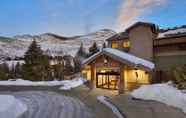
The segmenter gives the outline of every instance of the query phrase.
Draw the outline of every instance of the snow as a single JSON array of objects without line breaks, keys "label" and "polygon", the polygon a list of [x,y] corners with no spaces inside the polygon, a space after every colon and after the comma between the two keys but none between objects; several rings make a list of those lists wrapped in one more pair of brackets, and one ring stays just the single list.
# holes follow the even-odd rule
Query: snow
[{"label": "snow", "polygon": [[9,41],[1,41],[0,39],[0,58],[7,59],[5,58],[9,57],[12,59],[16,58],[17,57],[23,57],[25,53],[33,39],[34,37],[38,43],[41,47],[42,50],[52,56],[59,56],[68,55],[75,56],[80,46],[81,42],[83,42],[85,48],[87,51],[89,47],[96,41],[96,42],[100,48],[105,41],[105,40],[112,36],[116,33],[111,30],[101,30],[99,31],[85,35],[80,36],[76,37],[70,37],[65,39],[67,40],[62,40],[59,38],[53,37],[52,35],[44,34],[33,36],[29,35],[17,36],[11,39],[13,40]]},{"label": "snow", "polygon": [[107,102],[107,98],[104,96],[97,96],[97,98],[100,102],[104,104],[112,110],[114,114],[117,114],[115,115],[119,118],[125,118],[123,116],[115,106],[108,101]]},{"label": "snow", "polygon": [[69,89],[77,87],[83,84],[86,80],[84,78],[80,77],[77,77],[71,80],[64,80],[60,81],[56,80],[52,81],[32,81],[20,79],[15,79],[15,81],[10,80],[8,81],[0,81],[0,85],[9,86],[61,86],[60,89],[61,90],[71,90]]},{"label": "snow", "polygon": [[0,117],[3,118],[17,118],[21,116],[21,115],[27,111],[27,106],[22,102],[14,97],[15,96],[9,95],[0,95],[0,106],[1,104],[0,111]]},{"label": "snow", "polygon": [[145,85],[144,85],[130,93],[134,98],[136,98],[146,100],[153,100],[164,103],[165,104],[182,109],[183,112],[186,113],[186,94],[182,92],[168,83],[164,83],[164,84]]},{"label": "snow", "polygon": [[163,38],[167,36],[165,35],[175,34],[182,33],[186,33],[186,28],[178,28],[180,29],[169,30],[166,32],[160,33],[158,34],[158,38]]},{"label": "snow", "polygon": [[82,63],[83,64],[87,63],[89,61],[94,58],[101,53],[105,53],[103,52],[110,54],[117,56],[117,57],[129,62],[134,64],[137,65],[142,65],[148,68],[153,69],[155,65],[153,65],[155,64],[151,62],[135,56],[131,54],[127,53],[123,51],[118,50],[118,49],[109,48],[105,48],[100,52],[98,52],[90,57],[84,60]]},{"label": "snow", "polygon": [[15,81],[0,81],[0,85],[8,85],[6,86],[10,85],[11,87],[11,85],[16,86],[55,86],[62,85],[62,82],[61,84],[62,81],[56,81],[58,80],[50,81],[32,81],[20,79],[15,79]]},{"label": "snow", "polygon": [[81,77],[76,77],[78,78],[74,78],[73,80],[66,80],[62,81],[63,86],[59,88],[61,89],[59,90],[71,90],[69,89],[77,87],[83,84],[83,83],[87,80]]},{"label": "snow", "polygon": [[142,65],[151,69],[155,68],[154,67],[154,63],[151,62],[135,56],[125,52],[121,51],[117,49],[109,48],[104,48],[103,51],[105,51],[105,52],[113,54],[121,58],[137,65]]}]

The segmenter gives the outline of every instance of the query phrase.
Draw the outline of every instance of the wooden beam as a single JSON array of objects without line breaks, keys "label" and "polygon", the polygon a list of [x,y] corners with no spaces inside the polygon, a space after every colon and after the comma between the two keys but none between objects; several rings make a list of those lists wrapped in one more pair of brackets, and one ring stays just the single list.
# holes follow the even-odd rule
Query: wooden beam
[{"label": "wooden beam", "polygon": [[120,69],[120,78],[118,88],[118,92],[119,94],[123,94],[124,92],[125,85],[124,84],[124,65],[121,64]]},{"label": "wooden beam", "polygon": [[94,62],[93,64],[92,62],[91,67],[91,81],[90,88],[93,89],[94,87],[95,74]]}]

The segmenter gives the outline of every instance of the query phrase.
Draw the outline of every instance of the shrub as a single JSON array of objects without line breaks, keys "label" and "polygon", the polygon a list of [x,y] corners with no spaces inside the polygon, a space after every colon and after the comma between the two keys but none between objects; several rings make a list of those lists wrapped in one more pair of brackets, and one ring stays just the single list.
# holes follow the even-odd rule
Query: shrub
[{"label": "shrub", "polygon": [[183,66],[179,67],[176,67],[173,72],[175,78],[175,82],[176,82],[178,88],[181,89],[186,89],[186,65]]}]

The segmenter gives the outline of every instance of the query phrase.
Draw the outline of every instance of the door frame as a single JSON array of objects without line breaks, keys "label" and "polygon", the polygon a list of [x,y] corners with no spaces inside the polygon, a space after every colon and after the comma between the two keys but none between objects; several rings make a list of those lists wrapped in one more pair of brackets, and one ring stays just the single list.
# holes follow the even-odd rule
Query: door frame
[{"label": "door frame", "polygon": [[[118,78],[118,81],[120,80],[120,76],[121,76],[119,72],[96,72],[96,88],[101,88],[101,89],[118,90],[118,88],[110,88],[109,83],[109,82],[107,87],[103,87],[103,84],[102,85],[101,87],[98,85],[98,80],[99,78],[98,77],[99,75],[102,75],[102,83],[103,83],[103,76],[106,76],[106,78],[108,82],[110,81],[110,79],[109,76],[116,76],[116,78]],[[118,85],[116,85],[117,87]],[[117,83],[116,84],[117,84]]]}]

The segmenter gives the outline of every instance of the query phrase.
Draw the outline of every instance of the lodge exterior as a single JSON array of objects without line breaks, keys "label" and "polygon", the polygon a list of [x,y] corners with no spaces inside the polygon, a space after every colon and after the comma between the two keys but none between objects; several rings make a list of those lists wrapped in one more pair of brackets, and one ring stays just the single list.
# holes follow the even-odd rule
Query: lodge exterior
[{"label": "lodge exterior", "polygon": [[165,30],[159,30],[157,26],[151,23],[137,22],[126,30],[126,31],[115,35],[107,39],[107,48],[102,49],[101,51],[95,54],[82,62],[82,74],[92,83],[92,87],[107,89],[113,89],[117,90],[121,93],[132,90],[140,86],[140,85],[149,84],[153,82],[159,82],[163,80],[163,78],[171,78],[171,71],[170,71],[173,67],[182,65],[186,64],[186,26],[179,29]]}]

